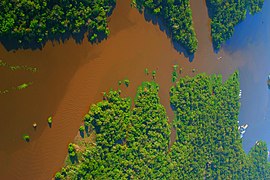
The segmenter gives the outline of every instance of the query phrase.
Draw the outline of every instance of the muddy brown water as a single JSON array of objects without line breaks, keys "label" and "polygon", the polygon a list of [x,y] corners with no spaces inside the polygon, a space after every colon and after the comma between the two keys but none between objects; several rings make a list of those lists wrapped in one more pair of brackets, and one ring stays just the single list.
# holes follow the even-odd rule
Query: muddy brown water
[{"label": "muddy brown water", "polygon": [[[20,50],[13,52],[7,52],[4,47],[0,44],[0,59],[12,64],[34,66],[40,70],[36,73],[18,71],[12,72],[0,66],[0,90],[27,82],[35,83],[28,88],[20,91],[16,91],[0,96],[0,128],[1,134],[0,139],[1,143],[0,150],[0,179],[50,179],[63,165],[67,152],[67,144],[73,141],[84,116],[88,111],[90,105],[101,100],[101,92],[119,88],[117,80],[129,79],[131,83],[129,87],[120,86],[123,96],[135,97],[136,89],[144,80],[151,80],[151,75],[147,76],[143,73],[145,68],[158,71],[156,80],[160,86],[160,93],[161,103],[166,107],[168,116],[171,122],[173,116],[169,101],[169,90],[172,85],[171,80],[172,65],[177,64],[184,69],[182,76],[195,74],[201,72],[223,74],[225,78],[239,67],[243,66],[245,62],[240,52],[231,53],[221,50],[218,55],[213,52],[210,36],[209,20],[206,6],[204,1],[191,0],[194,24],[199,42],[199,47],[192,63],[175,49],[165,32],[161,31],[159,25],[145,19],[144,15],[139,13],[136,9],[131,7],[128,0],[118,0],[117,5],[110,19],[109,25],[111,32],[109,38],[97,45],[91,45],[85,39],[81,44],[77,44],[71,39],[63,43],[48,42],[42,50]],[[32,140],[26,144],[21,138],[24,133],[29,134]],[[47,118],[53,115],[53,125],[50,129],[47,124]],[[38,126],[35,131],[31,126],[35,121]],[[192,68],[196,68],[196,73],[192,73]],[[221,56],[223,57],[221,61],[216,59]],[[236,62],[235,58],[240,58]]]}]

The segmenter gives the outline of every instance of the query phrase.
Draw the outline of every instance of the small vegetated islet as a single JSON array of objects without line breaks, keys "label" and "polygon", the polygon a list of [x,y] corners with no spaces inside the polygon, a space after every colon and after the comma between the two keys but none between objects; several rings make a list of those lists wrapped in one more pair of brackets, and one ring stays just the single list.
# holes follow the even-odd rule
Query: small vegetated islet
[{"label": "small vegetated islet", "polygon": [[24,141],[29,142],[30,140],[30,136],[28,135],[23,135],[23,137]]},{"label": "small vegetated islet", "polygon": [[34,73],[37,72],[38,69],[36,67],[32,67],[25,65],[11,65],[6,62],[2,60],[0,60],[0,67],[4,67],[8,68],[13,71],[17,71],[20,70],[25,71],[29,71]]}]

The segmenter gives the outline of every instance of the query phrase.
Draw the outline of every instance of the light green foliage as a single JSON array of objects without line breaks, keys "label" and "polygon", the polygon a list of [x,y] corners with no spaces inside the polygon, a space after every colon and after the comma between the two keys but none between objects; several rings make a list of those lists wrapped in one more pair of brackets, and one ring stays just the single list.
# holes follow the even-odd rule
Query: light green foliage
[{"label": "light green foliage", "polygon": [[71,143],[70,143],[68,147],[68,151],[70,158],[74,158],[76,156],[76,152],[75,145]]},{"label": "light green foliage", "polygon": [[52,117],[50,116],[47,121],[49,123],[47,124],[52,124]]},{"label": "light green foliage", "polygon": [[84,126],[80,126],[79,129],[80,132],[84,132],[85,131],[85,127]]},{"label": "light green foliage", "polygon": [[227,40],[232,37],[234,30],[234,26],[245,19],[246,17],[246,10],[248,9],[251,14],[254,14],[260,11],[263,5],[264,1],[265,0],[237,0],[239,1],[231,0],[223,0],[225,1],[217,0],[206,0],[209,11],[209,13],[211,20],[211,31],[214,49],[220,49],[222,44],[223,43]]},{"label": "light green foliage", "polygon": [[1,0],[0,7],[0,39],[13,39],[21,46],[26,43],[43,43],[48,39],[52,39],[66,35],[77,35],[87,30],[89,40],[93,42],[105,35],[106,37],[109,33],[107,22],[107,17],[109,13],[115,5],[115,0],[95,0],[91,1],[87,0],[80,1],[72,0],[63,1],[45,0],[41,1],[37,0],[23,0],[17,1]]},{"label": "light green foliage", "polygon": [[37,68],[35,67],[30,67],[26,65],[10,65],[6,62],[5,62],[2,60],[0,60],[0,67],[6,67],[13,71],[22,70],[24,71],[37,72]]},{"label": "light green foliage", "polygon": [[58,171],[55,175],[55,180],[60,180],[64,178],[64,176],[59,172]]},{"label": "light green foliage", "polygon": [[149,72],[148,68],[145,68],[145,74],[148,75],[149,73]]},{"label": "light green foliage", "polygon": [[90,124],[91,129],[95,130],[96,134],[96,142],[98,146],[110,148],[116,144],[122,143],[125,139],[128,124],[129,124],[130,109],[131,105],[131,100],[126,98],[121,98],[117,91],[110,91],[106,96],[104,101],[91,106],[91,107],[87,117],[86,115],[84,121]]},{"label": "light green foliage", "polygon": [[155,78],[156,76],[156,71],[154,71],[156,70],[152,71],[152,77]]},{"label": "light green foliage", "polygon": [[129,86],[130,82],[127,78],[126,80],[125,78],[124,83],[126,86],[127,88]]},{"label": "light green foliage", "polygon": [[[69,179],[229,179],[240,180],[269,179],[270,166],[267,160],[267,148],[265,143],[260,141],[253,147],[248,155],[244,154],[237,123],[240,105],[239,100],[239,79],[237,71],[223,84],[221,76],[209,76],[202,74],[192,77],[181,78],[170,90],[171,102],[175,115],[173,122],[177,134],[176,141],[169,150],[170,134],[170,127],[165,109],[161,104],[158,96],[159,86],[153,82],[145,82],[138,88],[133,110],[131,107],[131,99],[121,98],[117,91],[110,91],[106,96],[105,100],[91,106],[89,113],[83,119],[90,124],[91,128],[96,135],[96,144],[85,144],[84,151],[78,153],[78,161],[67,165],[57,175]],[[70,145],[69,151],[74,152],[74,145]]]},{"label": "light green foliage", "polygon": [[148,13],[156,15],[164,20],[165,23],[168,29],[170,30],[172,37],[173,40],[181,44],[186,50],[189,54],[193,54],[197,50],[198,42],[195,31],[194,30],[192,18],[192,13],[189,0],[144,0],[136,0],[136,5],[138,9],[142,11],[143,7]]},{"label": "light green foliage", "polygon": [[32,82],[28,83],[24,83],[16,87],[17,90],[21,90],[26,88],[33,84]]},{"label": "light green foliage", "polygon": [[23,135],[23,139],[27,142],[31,141],[30,140],[30,136],[28,135]]},{"label": "light green foliage", "polygon": [[26,89],[27,88],[33,84],[33,82],[27,82],[29,83],[24,83],[15,87],[12,87],[8,89],[0,90],[0,95],[8,93],[13,91]]},{"label": "light green foliage", "polygon": [[178,65],[174,65],[173,67],[172,76],[172,82],[175,82],[177,80],[178,76],[177,69],[178,69]]}]

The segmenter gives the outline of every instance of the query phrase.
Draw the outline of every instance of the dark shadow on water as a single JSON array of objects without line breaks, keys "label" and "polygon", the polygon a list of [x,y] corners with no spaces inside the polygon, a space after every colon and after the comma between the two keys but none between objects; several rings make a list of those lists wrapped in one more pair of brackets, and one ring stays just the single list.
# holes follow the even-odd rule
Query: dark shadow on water
[{"label": "dark shadow on water", "polygon": [[49,128],[52,128],[52,123],[48,123]]},{"label": "dark shadow on water", "polygon": [[74,157],[69,156],[70,160],[72,164],[77,163],[78,163],[78,158],[76,154]]},{"label": "dark shadow on water", "polygon": [[[160,18],[152,14],[151,14],[145,10],[144,10],[143,14],[146,21],[148,22],[152,22],[153,25],[158,25],[159,29],[163,32],[165,32],[168,38],[170,38],[172,44],[175,50],[177,50],[178,53],[183,54],[184,54],[185,57],[189,59],[189,62],[192,62],[194,58],[194,54],[189,54],[181,44],[177,42],[172,39],[172,35],[170,29],[166,27],[166,25],[164,21]],[[143,13],[141,12],[140,12],[141,14]]]},{"label": "dark shadow on water", "polygon": [[80,135],[83,139],[85,135],[84,136],[84,131],[80,131]]},{"label": "dark shadow on water", "polygon": [[170,102],[170,106],[173,112],[177,111],[176,110],[176,107],[171,103]]},{"label": "dark shadow on water", "polygon": [[4,38],[0,38],[0,41],[3,45],[7,51],[14,51],[22,49],[25,50],[29,49],[34,50],[42,50],[43,48],[46,44],[47,43],[51,41],[53,44],[54,46],[54,42],[58,43],[59,44],[63,44],[71,38],[78,44],[81,44],[84,40],[86,33],[89,43],[94,44],[99,43],[104,40],[107,39],[107,35],[103,33],[99,33],[96,41],[90,42],[90,37],[88,37],[88,33],[86,29],[82,29],[80,32],[80,33],[73,34],[69,33],[66,33],[62,35],[51,36],[44,40],[43,42],[39,43],[33,41],[31,42],[24,42],[20,44],[18,42],[15,38],[10,38],[8,37]]},{"label": "dark shadow on water", "polygon": [[90,131],[89,126],[85,126],[87,125],[83,126],[85,127],[85,132],[88,137],[90,136]]}]

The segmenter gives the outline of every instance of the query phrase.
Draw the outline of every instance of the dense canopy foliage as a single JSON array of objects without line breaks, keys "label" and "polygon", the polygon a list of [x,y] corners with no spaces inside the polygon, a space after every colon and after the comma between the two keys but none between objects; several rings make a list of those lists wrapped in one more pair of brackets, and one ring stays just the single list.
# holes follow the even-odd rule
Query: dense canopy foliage
[{"label": "dense canopy foliage", "polygon": [[135,0],[137,8],[138,7],[141,11],[144,7],[146,11],[146,12],[152,14],[156,15],[162,19],[171,33],[172,37],[172,39],[178,43],[179,43],[186,49],[188,53],[193,54],[197,50],[198,42],[194,29],[193,24],[192,17],[192,13],[189,0]]},{"label": "dense canopy foliage", "polygon": [[80,1],[74,0],[62,0],[58,1],[52,0],[17,0],[13,1],[7,0],[0,0],[0,41],[13,40],[17,43],[19,47],[24,46],[29,46],[32,44],[40,44],[45,43],[46,40],[51,39],[60,38],[72,35],[74,36],[79,35],[83,36],[84,32],[88,32],[88,38],[92,43],[109,34],[109,30],[107,26],[107,17],[115,4],[115,0],[84,0]]},{"label": "dense canopy foliage", "polygon": [[160,103],[158,95],[159,86],[153,82],[144,82],[138,89],[134,108],[131,110],[131,98],[121,98],[118,91],[112,91],[104,95],[104,100],[92,106],[84,121],[86,126],[96,135],[96,143],[85,143],[74,152],[77,145],[69,145],[69,153],[76,156],[78,160],[72,163],[68,163],[54,178],[59,179],[204,179],[263,179],[270,179],[270,166],[267,160],[267,148],[264,142],[258,141],[247,156],[243,150],[237,123],[239,110],[239,88],[238,73],[236,72],[223,84],[221,76],[208,76],[201,74],[194,77],[181,78],[171,89],[171,102],[175,115],[173,125],[176,130],[176,142],[169,148],[170,136],[170,127],[165,109]]},{"label": "dense canopy foliage", "polygon": [[209,15],[211,19],[211,31],[214,49],[220,49],[221,45],[227,40],[232,37],[234,30],[234,26],[245,19],[246,17],[246,11],[248,10],[250,14],[254,14],[260,11],[261,11],[264,1],[265,0],[206,0],[209,11]]}]

